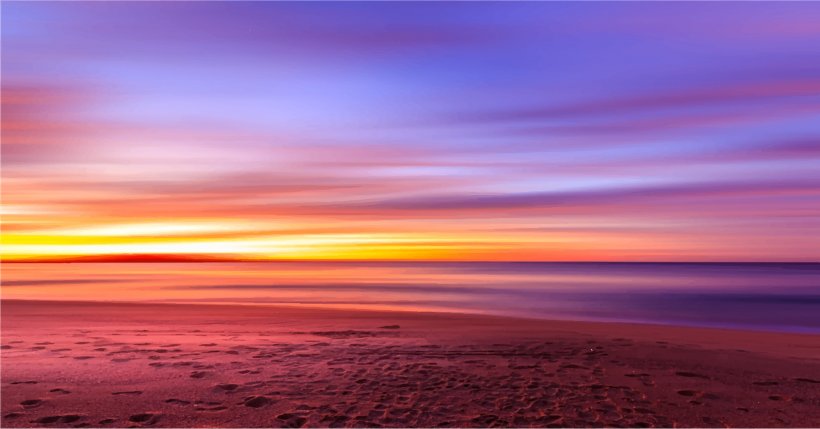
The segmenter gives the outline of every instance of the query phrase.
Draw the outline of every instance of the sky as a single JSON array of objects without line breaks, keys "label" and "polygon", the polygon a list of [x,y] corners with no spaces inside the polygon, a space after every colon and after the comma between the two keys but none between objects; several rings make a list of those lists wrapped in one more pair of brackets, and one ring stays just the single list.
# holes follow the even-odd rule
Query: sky
[{"label": "sky", "polygon": [[586,261],[820,261],[820,3],[710,3],[578,2],[522,3],[22,2],[2,3],[2,259],[7,260],[103,255],[194,255],[246,259],[326,259]]}]

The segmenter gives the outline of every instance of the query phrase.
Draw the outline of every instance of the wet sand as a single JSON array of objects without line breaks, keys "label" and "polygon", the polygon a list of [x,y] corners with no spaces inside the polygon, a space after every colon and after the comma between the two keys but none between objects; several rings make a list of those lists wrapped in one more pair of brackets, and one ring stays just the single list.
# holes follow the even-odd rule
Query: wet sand
[{"label": "wet sand", "polygon": [[457,314],[333,310],[289,307],[88,303],[83,302],[2,301],[2,427],[181,427],[204,426],[257,427],[356,427],[511,426],[562,427],[567,426],[820,427],[820,336],[668,327],[645,325],[544,321]]}]

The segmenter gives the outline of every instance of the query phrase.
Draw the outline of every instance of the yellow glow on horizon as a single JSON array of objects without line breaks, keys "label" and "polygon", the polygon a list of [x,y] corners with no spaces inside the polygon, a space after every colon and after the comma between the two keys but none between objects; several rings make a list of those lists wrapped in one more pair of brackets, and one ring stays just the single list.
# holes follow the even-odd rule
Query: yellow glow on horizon
[{"label": "yellow glow on horizon", "polygon": [[[37,257],[89,255],[148,254],[211,254],[234,255],[239,258],[246,256],[289,257],[307,256],[330,257],[337,251],[344,253],[353,251],[360,246],[374,246],[388,244],[408,244],[422,240],[417,238],[389,236],[374,234],[337,234],[293,236],[241,237],[218,239],[184,236],[143,236],[138,234],[148,232],[149,226],[140,225],[136,228],[87,228],[85,232],[94,231],[100,235],[79,235],[80,230],[65,231],[64,235],[28,234],[6,234],[3,238],[2,256],[7,260]],[[181,228],[165,224],[159,228],[151,224],[152,232],[181,232]],[[202,229],[190,228],[191,232]],[[119,235],[110,235],[116,231]]]},{"label": "yellow glow on horizon", "polygon": [[66,217],[59,223],[35,223],[33,217],[21,216],[20,221],[31,220],[30,226],[4,218],[5,229],[0,240],[0,256],[4,261],[73,258],[89,256],[132,256],[147,255],[215,257],[242,260],[577,260],[606,260],[619,259],[627,248],[657,248],[664,245],[617,233],[587,233],[575,231],[534,232],[526,229],[520,230],[479,228],[468,222],[437,225],[424,222],[364,222],[359,220],[335,219],[331,222],[326,219],[283,215],[274,219],[259,217],[221,219],[216,217],[160,219],[155,217],[129,222],[117,222],[107,217],[96,218]]},{"label": "yellow glow on horizon", "polygon": [[[469,237],[455,234],[391,233],[339,233],[292,235],[234,236],[226,238],[214,238],[206,236],[159,235],[159,233],[171,234],[203,232],[232,231],[232,227],[210,228],[193,224],[187,229],[185,225],[148,223],[142,224],[92,227],[61,230],[56,234],[41,234],[15,233],[3,235],[1,256],[6,260],[93,255],[159,254],[166,255],[227,255],[243,259],[449,259],[489,252],[502,246],[507,238],[489,236]],[[520,242],[542,242],[529,237]],[[80,232],[95,232],[97,235],[80,235]],[[142,235],[151,231],[154,235]]]}]

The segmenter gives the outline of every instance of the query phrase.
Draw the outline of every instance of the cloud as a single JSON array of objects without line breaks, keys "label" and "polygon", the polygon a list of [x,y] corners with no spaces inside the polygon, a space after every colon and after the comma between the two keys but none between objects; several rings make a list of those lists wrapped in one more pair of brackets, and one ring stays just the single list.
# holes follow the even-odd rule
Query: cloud
[{"label": "cloud", "polygon": [[814,195],[820,192],[820,182],[812,179],[802,182],[752,182],[692,183],[620,188],[605,190],[561,192],[540,192],[513,194],[463,196],[432,196],[417,198],[390,200],[373,204],[374,207],[407,210],[474,210],[500,208],[505,209],[586,205],[603,206],[614,204],[627,204],[632,202],[651,201],[660,202],[665,199],[706,198],[725,198],[749,196]]},{"label": "cloud", "polygon": [[82,148],[85,140],[101,128],[78,118],[72,112],[93,102],[97,95],[95,90],[77,85],[68,85],[33,83],[11,83],[5,78],[2,88],[2,156],[4,165],[21,163],[72,159]]},{"label": "cloud", "polygon": [[131,280],[119,278],[95,278],[91,279],[52,279],[30,280],[9,280],[3,281],[2,286],[5,287],[21,287],[44,286],[82,285],[87,284],[103,284],[124,282],[128,282]]},{"label": "cloud", "polygon": [[515,121],[548,120],[567,118],[579,118],[597,116],[621,115],[670,109],[676,109],[707,106],[711,107],[729,104],[740,104],[784,100],[795,97],[806,97],[805,102],[809,102],[815,97],[820,97],[820,79],[805,79],[803,80],[780,80],[749,83],[731,84],[709,87],[691,88],[639,95],[546,106],[516,109],[509,109],[462,115],[463,119],[477,122],[494,121]]},{"label": "cloud", "polygon": [[[595,100],[555,103],[540,106],[496,108],[490,107],[479,110],[466,110],[445,116],[444,122],[437,118],[430,121],[451,126],[478,126],[485,133],[516,138],[537,137],[584,136],[595,138],[594,146],[610,146],[623,143],[623,136],[637,136],[654,137],[688,133],[721,127],[727,129],[747,124],[756,125],[810,116],[820,112],[820,80],[812,78],[784,78],[745,82],[727,82],[715,85],[703,85],[668,89],[640,94],[616,95]],[[520,148],[537,148],[538,144],[518,144]],[[574,141],[574,145],[589,146],[589,143]],[[541,146],[548,147],[555,143],[541,142]]]}]

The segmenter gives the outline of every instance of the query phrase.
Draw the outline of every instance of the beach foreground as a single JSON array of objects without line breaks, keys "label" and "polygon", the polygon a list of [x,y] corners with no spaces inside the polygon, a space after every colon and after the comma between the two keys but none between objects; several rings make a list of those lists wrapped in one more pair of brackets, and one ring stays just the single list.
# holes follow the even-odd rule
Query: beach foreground
[{"label": "beach foreground", "polygon": [[113,427],[180,427],[203,426],[264,427],[596,426],[771,427],[820,427],[820,336],[619,324],[543,321],[456,314],[335,310],[288,307],[91,303],[5,300],[2,304],[2,426]]}]

